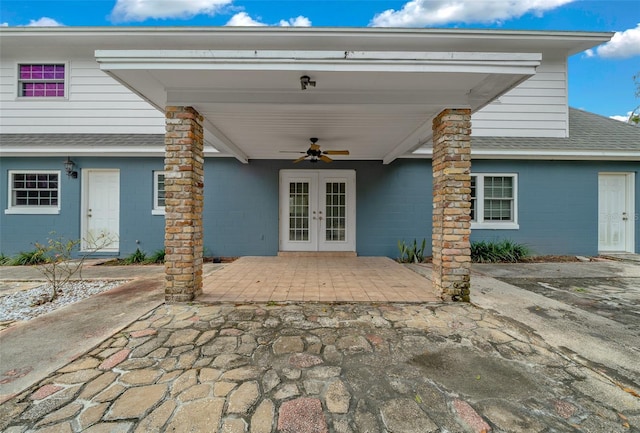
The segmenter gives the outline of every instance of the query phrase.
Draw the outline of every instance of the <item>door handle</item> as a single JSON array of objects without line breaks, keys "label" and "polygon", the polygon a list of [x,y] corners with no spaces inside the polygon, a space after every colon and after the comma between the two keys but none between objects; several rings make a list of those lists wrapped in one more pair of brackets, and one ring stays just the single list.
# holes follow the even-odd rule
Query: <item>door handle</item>
[{"label": "door handle", "polygon": [[628,213],[624,212],[622,214],[622,219],[623,221],[627,221],[628,219],[627,214]]},{"label": "door handle", "polygon": [[92,213],[91,215],[92,209],[88,209],[87,217],[92,217]]}]

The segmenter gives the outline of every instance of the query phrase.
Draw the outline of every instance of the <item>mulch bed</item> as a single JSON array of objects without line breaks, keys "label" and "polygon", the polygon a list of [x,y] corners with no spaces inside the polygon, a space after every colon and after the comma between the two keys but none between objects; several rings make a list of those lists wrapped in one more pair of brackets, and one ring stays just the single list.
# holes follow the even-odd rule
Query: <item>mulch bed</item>
[{"label": "mulch bed", "polygon": [[[518,263],[563,263],[580,262],[584,262],[584,260],[579,260],[577,256],[573,255],[541,255],[539,256],[532,256],[521,259]],[[609,257],[584,257],[591,262],[613,260]],[[422,263],[432,263],[432,257],[428,256],[430,257],[425,257],[425,259]],[[510,262],[495,262],[498,263],[512,263]]]},{"label": "mulch bed", "polygon": [[[140,262],[138,263],[129,263],[124,259],[117,259],[112,259],[96,264],[96,266],[128,266],[135,265],[139,266],[150,265],[162,265],[163,263]],[[203,259],[204,263],[230,263],[236,260],[239,257],[204,257]]]}]

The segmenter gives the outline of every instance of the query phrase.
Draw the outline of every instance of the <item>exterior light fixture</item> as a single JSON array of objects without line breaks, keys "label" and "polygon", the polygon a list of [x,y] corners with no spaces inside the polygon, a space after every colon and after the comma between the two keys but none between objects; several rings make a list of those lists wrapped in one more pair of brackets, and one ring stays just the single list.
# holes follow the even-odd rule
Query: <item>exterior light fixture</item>
[{"label": "exterior light fixture", "polygon": [[311,80],[310,76],[305,75],[300,77],[301,88],[302,90],[306,90],[309,86],[314,87],[316,87],[316,81]]},{"label": "exterior light fixture", "polygon": [[75,164],[68,156],[67,159],[64,163],[65,171],[68,177],[73,178],[75,178],[74,179],[78,177],[78,172],[74,170]]}]

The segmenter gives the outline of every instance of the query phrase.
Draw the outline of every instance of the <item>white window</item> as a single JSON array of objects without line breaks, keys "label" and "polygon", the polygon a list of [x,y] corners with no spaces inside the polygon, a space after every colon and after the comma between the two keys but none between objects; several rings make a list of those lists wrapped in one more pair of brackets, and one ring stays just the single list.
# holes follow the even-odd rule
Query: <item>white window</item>
[{"label": "white window", "polygon": [[66,78],[68,67],[65,63],[27,63],[18,65],[18,96],[21,98],[63,98],[67,96],[67,80]]},{"label": "white window", "polygon": [[60,171],[42,171],[38,170],[22,171],[16,171],[10,170],[8,173],[8,206],[4,213],[9,214],[60,214]]},{"label": "white window", "polygon": [[489,174],[471,174],[471,229],[519,229],[517,218],[517,174],[500,174],[493,173]]},{"label": "white window", "polygon": [[165,171],[154,171],[153,174],[154,183],[153,192],[153,204],[152,215],[165,215]]}]

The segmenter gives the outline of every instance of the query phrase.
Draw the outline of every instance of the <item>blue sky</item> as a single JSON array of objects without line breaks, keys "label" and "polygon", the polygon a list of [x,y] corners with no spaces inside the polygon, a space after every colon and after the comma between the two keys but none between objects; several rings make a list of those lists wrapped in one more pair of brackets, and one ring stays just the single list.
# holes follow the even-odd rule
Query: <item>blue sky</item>
[{"label": "blue sky", "polygon": [[640,73],[640,3],[636,0],[431,0],[388,1],[384,0],[293,0],[288,1],[244,0],[89,0],[85,1],[65,0],[1,0],[0,5],[0,26],[204,26],[247,25],[335,27],[356,27],[377,26],[398,27],[487,28],[533,30],[616,31],[613,41],[592,51],[572,56],[569,65],[569,101],[571,106],[604,115],[623,118],[640,104],[640,98],[636,97],[633,75]]}]

